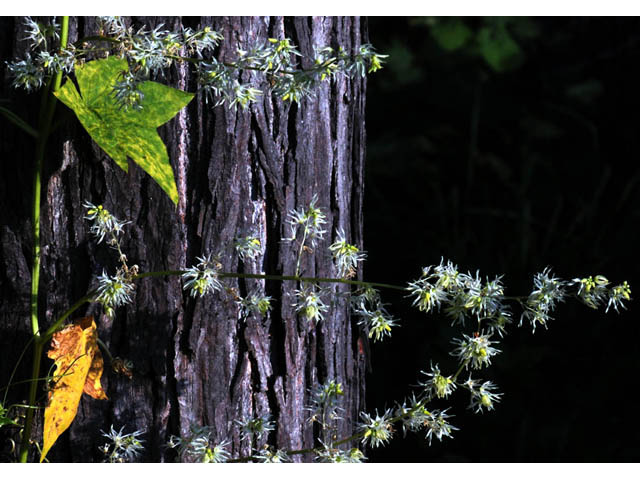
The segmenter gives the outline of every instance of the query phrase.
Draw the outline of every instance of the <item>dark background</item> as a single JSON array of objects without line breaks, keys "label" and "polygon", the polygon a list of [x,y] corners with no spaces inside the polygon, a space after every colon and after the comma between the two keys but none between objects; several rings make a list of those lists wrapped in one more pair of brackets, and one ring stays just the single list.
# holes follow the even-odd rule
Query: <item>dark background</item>
[{"label": "dark background", "polygon": [[[369,19],[370,40],[380,53],[390,54],[384,70],[369,77],[367,107],[367,168],[365,210],[366,279],[402,284],[419,277],[421,268],[450,258],[463,271],[480,271],[483,278],[504,274],[507,295],[527,295],[532,289],[532,275],[548,266],[563,279],[603,274],[616,284],[628,279],[634,295],[638,285],[637,222],[640,214],[638,152],[640,21],[636,18],[437,18],[375,17]],[[495,411],[476,415],[466,409],[469,393],[459,390],[436,408],[451,406],[452,424],[460,428],[452,438],[431,445],[419,434],[397,432],[389,447],[368,451],[370,461],[638,461],[640,438],[636,392],[640,330],[635,302],[623,313],[594,311],[572,299],[560,306],[548,328],[514,327],[499,347],[503,351],[489,369],[476,372],[473,377],[496,382],[504,396]],[[387,290],[382,295],[401,324],[390,339],[373,346],[373,370],[368,383],[368,410],[389,408],[409,394],[432,362],[451,375],[456,368],[449,341],[460,336],[460,326],[452,328],[444,315],[422,313],[410,307],[410,300]],[[474,331],[468,323],[465,334]]]},{"label": "dark background", "polygon": [[[503,274],[508,296],[530,293],[533,274],[549,266],[563,279],[603,274],[616,284],[628,279],[634,295],[639,287],[637,223],[640,215],[638,155],[640,20],[636,18],[443,18],[370,17],[369,38],[378,51],[390,55],[383,70],[368,77],[365,218],[366,280],[402,284],[419,277],[422,267],[450,258],[463,271],[479,271],[484,278]],[[436,408],[451,407],[454,438],[429,443],[419,434],[397,432],[389,447],[366,451],[370,461],[596,461],[638,461],[640,440],[636,387],[640,333],[637,301],[621,314],[592,310],[574,300],[561,305],[548,329],[514,328],[499,347],[503,351],[489,368],[473,375],[497,383],[504,396],[495,411],[477,415],[466,409],[469,395],[460,390]],[[391,312],[402,321],[390,340],[373,345],[372,372],[368,379],[368,411],[388,409],[410,393],[432,361],[449,374],[456,368],[449,341],[462,335],[444,316],[416,311],[402,294],[382,292]]]}]

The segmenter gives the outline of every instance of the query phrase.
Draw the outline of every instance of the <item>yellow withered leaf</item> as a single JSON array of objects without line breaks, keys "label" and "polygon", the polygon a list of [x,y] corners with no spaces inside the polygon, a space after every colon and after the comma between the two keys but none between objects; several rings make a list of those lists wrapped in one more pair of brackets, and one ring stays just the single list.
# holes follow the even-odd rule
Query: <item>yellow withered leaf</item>
[{"label": "yellow withered leaf", "polygon": [[42,461],[59,436],[69,427],[76,415],[79,402],[83,392],[97,399],[108,399],[102,387],[100,380],[103,370],[103,359],[97,344],[97,336],[96,327],[93,317],[85,317],[77,320],[52,336],[51,349],[47,354],[55,363],[56,368],[53,376],[55,383],[49,394],[49,401],[45,410],[43,447],[40,461]]}]

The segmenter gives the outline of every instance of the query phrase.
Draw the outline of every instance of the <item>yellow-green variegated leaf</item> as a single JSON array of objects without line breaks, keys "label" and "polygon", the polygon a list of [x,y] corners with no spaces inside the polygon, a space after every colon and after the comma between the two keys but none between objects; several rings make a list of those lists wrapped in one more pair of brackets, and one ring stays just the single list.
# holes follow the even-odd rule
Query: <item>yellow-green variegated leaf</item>
[{"label": "yellow-green variegated leaf", "polygon": [[125,109],[118,105],[112,91],[113,87],[122,73],[128,70],[127,60],[114,57],[91,61],[76,67],[75,72],[80,92],[71,81],[67,81],[55,94],[62,102],[74,111],[81,123],[96,143],[124,170],[128,170],[127,156],[147,172],[163,189],[176,205],[178,201],[178,195],[173,172],[165,146],[157,132],[157,128],[171,119],[193,98],[193,94],[169,87],[159,83],[147,81],[141,83],[139,89],[143,95],[141,110]]}]

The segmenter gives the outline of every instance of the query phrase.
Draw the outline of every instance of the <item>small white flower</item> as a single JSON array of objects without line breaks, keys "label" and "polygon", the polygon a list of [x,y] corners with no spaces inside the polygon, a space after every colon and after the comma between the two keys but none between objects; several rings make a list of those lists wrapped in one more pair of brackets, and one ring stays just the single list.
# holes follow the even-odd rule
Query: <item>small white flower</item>
[{"label": "small white flower", "polygon": [[366,458],[362,452],[357,448],[353,448],[347,451],[337,448],[333,448],[325,444],[321,441],[323,448],[317,451],[316,460],[321,463],[362,463]]},{"label": "small white flower", "polygon": [[490,410],[494,410],[494,404],[500,401],[502,394],[493,391],[498,387],[490,381],[486,381],[481,384],[479,380],[474,380],[470,378],[464,383],[464,387],[470,391],[471,397],[470,403],[468,409],[475,409],[475,413],[480,413],[484,411],[484,409]]},{"label": "small white flower", "polygon": [[541,273],[537,273],[534,277],[534,289],[523,306],[524,310],[521,316],[519,325],[522,325],[524,320],[528,320],[531,324],[534,332],[537,325],[543,325],[546,329],[548,321],[551,320],[550,313],[554,310],[557,303],[563,301],[566,294],[566,289],[567,283],[551,275],[551,269],[547,268]]},{"label": "small white flower", "polygon": [[262,463],[280,463],[289,462],[290,460],[287,454],[284,450],[275,449],[269,446],[265,446],[256,457],[264,462]]},{"label": "small white flower", "polygon": [[506,326],[512,323],[511,314],[505,307],[504,309],[495,313],[488,318],[488,329],[491,334],[496,333],[502,338],[506,331]]},{"label": "small white flower", "polygon": [[285,240],[294,241],[298,233],[298,229],[302,229],[303,242],[310,238],[311,246],[315,248],[317,241],[322,239],[326,231],[322,229],[322,225],[326,224],[326,217],[322,211],[316,207],[317,197],[318,196],[314,195],[307,209],[295,210],[291,210],[288,215],[287,223],[291,226],[292,233],[291,237]]},{"label": "small white flower", "polygon": [[109,440],[109,443],[105,444],[101,449],[104,454],[109,456],[104,460],[113,463],[122,463],[126,461],[130,462],[135,460],[141,455],[144,448],[142,444],[143,440],[139,438],[144,432],[139,430],[129,434],[122,434],[124,427],[116,432],[112,424],[108,433],[102,431],[103,436]]},{"label": "small white flower", "polygon": [[223,463],[229,460],[230,455],[226,447],[231,443],[226,440],[219,443],[214,443],[211,439],[213,432],[211,427],[191,425],[189,434],[184,437],[180,437],[172,435],[167,443],[167,447],[173,449],[177,449],[180,460],[184,462],[207,463]]},{"label": "small white flower", "polygon": [[375,342],[382,339],[386,336],[391,336],[391,331],[393,327],[397,326],[397,320],[392,317],[384,308],[380,303],[375,310],[368,310],[366,307],[362,306],[354,312],[362,318],[358,321],[358,325],[364,325],[369,331],[369,338],[373,338]]},{"label": "small white flower", "polygon": [[479,278],[471,279],[467,292],[467,299],[466,308],[470,309],[472,314],[476,314],[479,320],[485,316],[491,316],[496,312],[504,308],[502,303],[504,292],[504,288],[501,282],[501,277],[497,277],[492,281],[488,282],[483,286]]},{"label": "small white flower", "polygon": [[410,283],[407,289],[411,292],[410,295],[415,296],[413,305],[418,307],[419,310],[427,312],[427,313],[435,308],[440,308],[441,303],[447,300],[447,294],[445,290],[436,284],[435,285],[429,282],[428,278],[422,278],[418,280]]},{"label": "small white flower", "polygon": [[198,296],[202,297],[208,293],[220,291],[223,287],[218,278],[218,273],[222,266],[216,257],[212,258],[210,254],[205,257],[197,257],[198,265],[190,268],[186,272],[182,274],[182,278],[186,281],[183,288],[185,290],[191,290],[191,296],[194,297]]},{"label": "small white flower", "polygon": [[236,422],[240,427],[241,440],[251,440],[254,438],[258,440],[268,435],[270,431],[273,431],[275,427],[275,423],[271,419],[270,413],[259,417],[246,417],[241,420],[236,420]]},{"label": "small white flower", "polygon": [[244,261],[247,259],[255,260],[262,252],[262,248],[261,243],[259,239],[252,236],[248,236],[241,238],[236,238],[235,244],[235,248],[241,260]]},{"label": "small white flower", "polygon": [[363,434],[361,443],[368,444],[372,447],[377,447],[381,445],[384,445],[389,442],[393,434],[393,427],[389,420],[392,418],[391,411],[387,409],[382,416],[378,415],[377,412],[375,418],[365,412],[361,412],[360,416],[362,421],[358,424],[358,431]]},{"label": "small white flower", "polygon": [[623,303],[623,300],[630,301],[631,299],[631,291],[630,287],[625,280],[622,284],[614,287],[610,290],[609,295],[609,299],[606,310],[607,313],[609,309],[612,305],[619,314],[618,306],[627,309]]},{"label": "small white flower", "polygon": [[451,354],[457,356],[461,363],[465,362],[468,369],[469,363],[473,369],[479,369],[491,364],[491,358],[501,351],[491,346],[492,344],[497,343],[490,340],[490,335],[476,334],[473,338],[463,334],[464,339],[456,339],[452,342],[458,346]]},{"label": "small white flower", "polygon": [[577,297],[581,300],[588,306],[594,309],[596,309],[609,298],[607,286],[609,284],[609,280],[600,274],[594,277],[590,276],[582,279],[577,278],[572,280],[570,283],[571,286],[578,286]]},{"label": "small white flower", "polygon": [[98,243],[102,242],[106,236],[113,236],[107,242],[110,246],[115,246],[117,236],[123,232],[123,227],[132,222],[126,221],[120,221],[101,205],[96,206],[86,200],[83,205],[87,210],[87,214],[84,218],[93,222],[89,231],[98,239]]},{"label": "small white flower", "polygon": [[319,384],[310,390],[310,406],[305,408],[310,412],[309,422],[319,422],[323,427],[327,424],[341,418],[340,414],[342,410],[338,405],[339,397],[344,395],[342,384],[334,381],[336,380],[329,380],[323,384]]},{"label": "small white flower", "polygon": [[435,410],[432,412],[426,411],[424,422],[427,429],[426,437],[429,441],[429,445],[431,445],[432,438],[435,437],[440,441],[442,441],[442,437],[446,437],[453,438],[452,432],[459,429],[450,424],[447,420],[453,415],[446,414],[446,410],[441,411]]},{"label": "small white flower", "polygon": [[246,318],[252,313],[265,316],[272,308],[271,303],[272,297],[263,295],[257,292],[253,292],[244,298],[240,298],[238,302],[241,310],[241,316]]},{"label": "small white flower", "polygon": [[355,276],[358,264],[366,258],[366,253],[360,251],[357,247],[346,242],[344,231],[341,228],[338,232],[338,238],[329,248],[333,256],[337,272],[337,276],[341,278],[350,278]]},{"label": "small white flower", "polygon": [[293,291],[298,301],[293,305],[297,312],[300,313],[309,321],[313,320],[317,322],[322,321],[324,318],[323,314],[328,311],[328,306],[324,304],[320,296],[320,293],[315,291],[313,287],[306,286],[302,289]]},{"label": "small white flower", "polygon": [[112,317],[115,311],[115,309],[131,302],[131,295],[136,287],[125,278],[123,272],[119,271],[114,277],[109,277],[104,270],[102,274],[98,278],[99,283],[97,291],[96,301],[103,304],[107,316]]},{"label": "small white flower", "polygon": [[423,387],[426,393],[430,396],[434,396],[438,398],[446,398],[455,390],[456,385],[450,376],[446,377],[442,375],[438,365],[435,366],[431,365],[431,373],[421,372],[429,377],[425,382],[419,383],[419,386]]}]

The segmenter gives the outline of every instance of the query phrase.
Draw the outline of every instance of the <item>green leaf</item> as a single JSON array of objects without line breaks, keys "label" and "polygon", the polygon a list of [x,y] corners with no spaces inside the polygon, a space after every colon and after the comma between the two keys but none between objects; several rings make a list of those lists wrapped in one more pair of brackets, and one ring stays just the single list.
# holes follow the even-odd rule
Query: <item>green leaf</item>
[{"label": "green leaf", "polygon": [[467,27],[462,19],[454,17],[450,18],[438,19],[434,23],[430,31],[432,35],[441,48],[448,51],[453,51],[462,47],[468,42],[472,35],[472,31]]},{"label": "green leaf", "polygon": [[523,53],[521,49],[509,33],[504,25],[499,25],[481,28],[477,35],[477,39],[481,54],[494,71],[501,73],[518,67],[523,62]]},{"label": "green leaf", "polygon": [[2,404],[0,402],[0,429],[4,426],[10,425],[15,426],[21,426],[13,420],[8,417],[7,416],[8,410],[4,408]]},{"label": "green leaf", "polygon": [[194,95],[159,83],[148,81],[141,83],[139,89],[144,96],[141,110],[125,109],[118,105],[111,91],[121,74],[129,69],[126,59],[110,58],[92,61],[76,67],[75,74],[80,89],[79,93],[72,81],[67,81],[55,94],[63,103],[73,110],[84,127],[93,139],[123,170],[128,171],[127,156],[147,172],[163,189],[176,205],[178,201],[178,195],[173,172],[165,146],[157,132],[157,128],[171,119],[192,99]]}]

